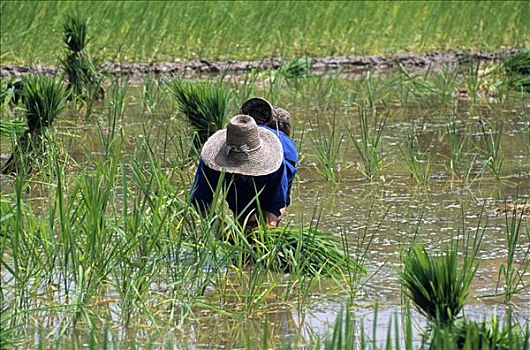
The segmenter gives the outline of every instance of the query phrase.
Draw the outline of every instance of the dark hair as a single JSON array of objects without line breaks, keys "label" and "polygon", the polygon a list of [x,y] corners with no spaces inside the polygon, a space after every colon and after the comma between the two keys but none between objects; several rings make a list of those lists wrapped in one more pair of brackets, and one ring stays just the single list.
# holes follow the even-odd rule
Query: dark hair
[{"label": "dark hair", "polygon": [[278,106],[274,106],[271,120],[265,125],[275,129],[279,130],[283,132],[288,136],[290,136],[291,130],[291,118],[290,113],[286,110]]}]

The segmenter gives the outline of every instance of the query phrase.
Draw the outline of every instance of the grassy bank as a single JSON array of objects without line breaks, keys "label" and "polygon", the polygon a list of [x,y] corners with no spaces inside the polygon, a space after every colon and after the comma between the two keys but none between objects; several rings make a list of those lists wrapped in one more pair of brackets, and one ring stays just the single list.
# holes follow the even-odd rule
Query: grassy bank
[{"label": "grassy bank", "polygon": [[528,46],[529,30],[524,20],[530,16],[529,2],[464,2],[379,3],[257,2],[253,3],[231,2],[144,2],[1,2],[1,64],[56,64],[62,48],[62,23],[65,15],[74,11],[90,16],[91,50],[105,60],[148,62],[180,59],[187,60],[202,58],[213,59],[258,59],[268,57],[292,58],[307,55],[312,56],[386,54],[407,51],[418,52],[455,49],[486,50]]}]

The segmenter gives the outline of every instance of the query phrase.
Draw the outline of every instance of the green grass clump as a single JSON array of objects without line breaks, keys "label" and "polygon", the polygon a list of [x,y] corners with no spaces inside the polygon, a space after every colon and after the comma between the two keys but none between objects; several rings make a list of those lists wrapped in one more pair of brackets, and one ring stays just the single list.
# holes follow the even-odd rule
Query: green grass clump
[{"label": "green grass clump", "polygon": [[444,325],[450,324],[455,321],[463,307],[469,292],[469,288],[476,271],[476,266],[472,265],[471,260],[466,260],[463,266],[459,266],[457,256],[457,249],[455,245],[446,248],[444,256],[431,256],[422,245],[414,245],[404,259],[404,266],[401,279],[405,292],[415,305],[421,314],[427,317],[430,321]]},{"label": "green grass clump", "polygon": [[280,228],[264,228],[251,232],[243,243],[251,246],[254,254],[252,260],[256,263],[264,264],[268,268],[277,272],[318,276],[329,276],[337,278],[343,278],[348,275],[355,274],[364,270],[351,255],[340,245],[332,234],[321,232],[314,228],[297,228],[288,226]]},{"label": "green grass clump", "polygon": [[189,82],[179,78],[171,83],[169,87],[172,94],[181,113],[185,115],[189,122],[196,131],[198,135],[197,145],[201,145],[215,132],[225,127],[228,119],[227,105],[228,103],[228,92],[222,84],[218,84],[206,81],[194,82]]}]

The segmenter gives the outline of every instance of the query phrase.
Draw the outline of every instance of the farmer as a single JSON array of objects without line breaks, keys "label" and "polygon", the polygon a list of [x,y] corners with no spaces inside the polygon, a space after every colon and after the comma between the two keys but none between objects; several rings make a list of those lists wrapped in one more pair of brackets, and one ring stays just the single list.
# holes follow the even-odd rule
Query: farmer
[{"label": "farmer", "polygon": [[227,188],[226,199],[230,208],[240,223],[246,223],[247,228],[257,226],[257,214],[261,214],[267,225],[275,227],[279,224],[285,209],[289,204],[290,200],[288,193],[289,183],[289,176],[288,167],[283,154],[296,150],[290,138],[278,136],[278,132],[264,126],[258,127],[253,118],[247,115],[238,115],[230,119],[226,129],[218,131],[207,140],[203,147],[199,164],[191,190],[192,201],[203,213],[207,211],[213,200],[214,192],[221,177],[221,171],[225,172],[222,185]]},{"label": "farmer", "polygon": [[290,137],[291,131],[291,117],[288,111],[278,106],[274,106],[268,101],[262,98],[254,97],[244,102],[240,109],[240,113],[252,116],[257,124],[266,126],[272,129],[282,142],[287,173],[289,181],[288,188],[288,206],[290,202],[290,196],[292,185],[292,181],[297,171],[296,168],[298,164],[297,150],[293,141]]}]

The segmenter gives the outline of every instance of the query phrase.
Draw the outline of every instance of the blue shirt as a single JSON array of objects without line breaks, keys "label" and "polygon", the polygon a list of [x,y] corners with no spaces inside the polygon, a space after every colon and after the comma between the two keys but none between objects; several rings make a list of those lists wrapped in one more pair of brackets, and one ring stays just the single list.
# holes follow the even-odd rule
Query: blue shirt
[{"label": "blue shirt", "polygon": [[[296,147],[293,141],[283,132],[264,126],[259,126],[266,128],[279,137],[283,149],[284,159],[279,169],[271,174],[260,176],[248,176],[226,173],[222,184],[228,189],[225,194],[229,207],[237,217],[243,219],[252,212],[257,210],[258,204],[255,199],[258,199],[261,210],[280,216],[280,210],[290,204],[290,192],[292,181],[297,171],[298,160]],[[201,157],[191,190],[192,202],[204,211],[212,204],[214,192],[217,187],[221,173],[206,166]]]}]

